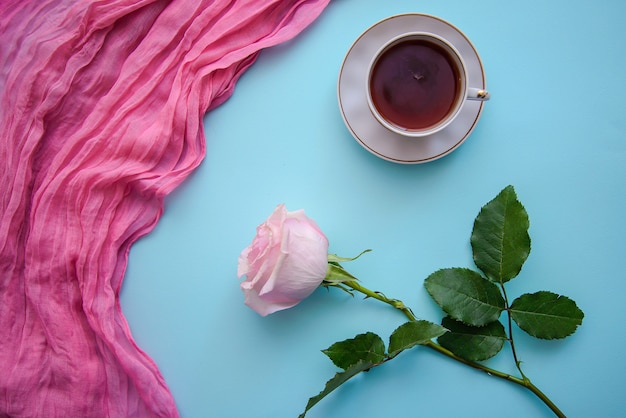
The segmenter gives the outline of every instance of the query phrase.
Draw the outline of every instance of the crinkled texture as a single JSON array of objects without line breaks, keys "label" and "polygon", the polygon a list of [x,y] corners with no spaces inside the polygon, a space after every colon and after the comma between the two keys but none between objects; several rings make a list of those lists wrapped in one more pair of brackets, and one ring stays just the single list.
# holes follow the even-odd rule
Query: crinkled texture
[{"label": "crinkled texture", "polygon": [[259,50],[292,38],[316,18],[329,0],[79,0],[2,0],[0,4],[0,303],[0,417],[178,417],[175,403],[155,363],[136,345],[120,308],[119,294],[131,244],[153,229],[163,210],[163,198],[187,177],[205,155],[203,115],[229,97],[240,74],[252,64]]},{"label": "crinkled texture", "polygon": [[246,280],[240,284],[245,296],[245,303],[262,316],[292,307],[310,295],[324,280],[328,267],[328,240],[315,222],[306,216],[303,210],[288,212],[281,203],[262,225],[257,228],[257,233],[250,246],[243,250],[239,258],[238,267],[238,277],[246,276]]}]

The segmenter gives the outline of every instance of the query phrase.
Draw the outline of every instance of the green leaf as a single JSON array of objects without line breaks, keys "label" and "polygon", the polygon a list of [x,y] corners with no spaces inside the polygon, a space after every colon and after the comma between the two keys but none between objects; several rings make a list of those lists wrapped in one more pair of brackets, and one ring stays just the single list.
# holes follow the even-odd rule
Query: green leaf
[{"label": "green leaf", "polygon": [[358,278],[357,278],[344,269],[340,263],[343,262],[354,261],[364,254],[371,251],[370,249],[366,249],[356,256],[351,258],[341,257],[334,254],[328,254],[328,268],[327,273],[321,285],[327,288],[333,286],[341,289],[352,295],[353,295],[352,290],[348,287],[347,287],[342,284],[349,282],[358,282]]},{"label": "green leaf", "polygon": [[543,339],[559,339],[564,338],[574,333],[578,326],[582,324],[584,313],[578,307],[574,301],[564,296],[561,296],[551,292],[543,291],[532,294],[525,294],[516,299],[512,304],[510,308],[511,315],[513,319],[519,326],[522,330],[535,337]]},{"label": "green leaf", "polygon": [[517,199],[513,186],[507,186],[491,201],[482,208],[475,220],[471,237],[471,243],[475,265],[484,272],[488,279],[497,283],[504,283],[518,275],[530,252],[530,238],[528,234],[529,222],[528,215],[525,209]]},{"label": "green leaf", "polygon": [[357,259],[364,254],[373,251],[370,249],[366,249],[356,256],[354,257],[349,258],[345,257],[341,257],[335,254],[328,254],[328,262],[333,263],[349,262]]},{"label": "green leaf", "polygon": [[425,320],[417,320],[404,323],[394,330],[390,337],[389,346],[389,357],[394,357],[402,351],[424,343],[445,333],[446,329],[439,325]]},{"label": "green leaf", "polygon": [[464,268],[448,268],[436,271],[427,278],[424,283],[427,291],[435,301],[448,315],[469,325],[480,326],[497,320],[505,307],[505,302],[497,285],[485,279],[477,272]]},{"label": "green leaf", "polygon": [[382,362],[385,358],[385,345],[383,341],[378,335],[371,332],[358,335],[354,338],[335,343],[325,350],[322,350],[333,362],[337,366],[345,370],[362,360],[370,362],[374,364]]},{"label": "green leaf", "polygon": [[307,412],[320,401],[325,397],[351,378],[361,372],[368,370],[377,364],[364,360],[362,360],[352,365],[344,371],[338,373],[331,379],[327,382],[323,390],[317,395],[310,398],[303,413],[298,418],[304,418]]},{"label": "green leaf", "polygon": [[336,286],[342,283],[355,281],[359,280],[347,271],[339,264],[329,263],[326,275],[323,282],[323,285],[328,286]]},{"label": "green leaf", "polygon": [[496,355],[502,348],[507,338],[505,330],[500,322],[496,321],[481,327],[468,326],[449,317],[444,317],[441,324],[450,331],[437,338],[439,344],[462,358],[473,361],[480,361],[488,359]]}]

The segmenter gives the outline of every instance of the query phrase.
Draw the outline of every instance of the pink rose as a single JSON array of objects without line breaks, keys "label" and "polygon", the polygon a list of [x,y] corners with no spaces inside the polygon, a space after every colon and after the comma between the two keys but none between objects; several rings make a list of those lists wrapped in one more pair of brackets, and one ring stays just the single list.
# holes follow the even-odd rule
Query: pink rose
[{"label": "pink rose", "polygon": [[292,307],[310,295],[324,280],[328,267],[328,240],[313,220],[309,219],[302,209],[289,213],[281,203],[265,222],[257,227],[257,233],[250,246],[243,250],[238,260],[238,277],[247,276],[240,285],[245,295],[245,304],[263,316]]}]

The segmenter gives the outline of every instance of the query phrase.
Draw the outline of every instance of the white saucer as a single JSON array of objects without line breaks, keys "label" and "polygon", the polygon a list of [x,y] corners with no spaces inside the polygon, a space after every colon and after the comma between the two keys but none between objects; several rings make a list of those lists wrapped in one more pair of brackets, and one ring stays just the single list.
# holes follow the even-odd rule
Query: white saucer
[{"label": "white saucer", "polygon": [[367,29],[354,43],[349,50],[342,64],[338,81],[338,97],[341,114],[348,128],[356,140],[366,149],[377,156],[392,162],[407,164],[415,164],[433,161],[450,153],[461,145],[468,137],[479,119],[484,101],[466,101],[456,119],[447,127],[441,131],[430,136],[418,138],[408,138],[392,132],[379,123],[369,109],[365,88],[368,75],[368,64],[379,49],[389,40],[404,33],[414,31],[427,31],[443,37],[456,47],[466,64],[470,87],[482,89],[486,89],[484,70],[478,54],[469,39],[455,27],[447,22],[433,16],[418,14],[401,14],[384,19]]}]

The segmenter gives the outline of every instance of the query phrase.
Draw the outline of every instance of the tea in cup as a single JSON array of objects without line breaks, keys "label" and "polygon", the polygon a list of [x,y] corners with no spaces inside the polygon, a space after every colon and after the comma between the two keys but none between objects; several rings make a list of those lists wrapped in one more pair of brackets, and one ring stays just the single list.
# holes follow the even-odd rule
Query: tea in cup
[{"label": "tea in cup", "polygon": [[420,137],[434,134],[448,126],[457,116],[466,100],[489,100],[489,93],[485,90],[469,86],[466,66],[461,56],[454,46],[440,36],[425,32],[411,32],[395,37],[379,49],[369,65],[369,74],[367,78],[367,96],[370,109],[379,122],[389,130],[408,137]]}]

